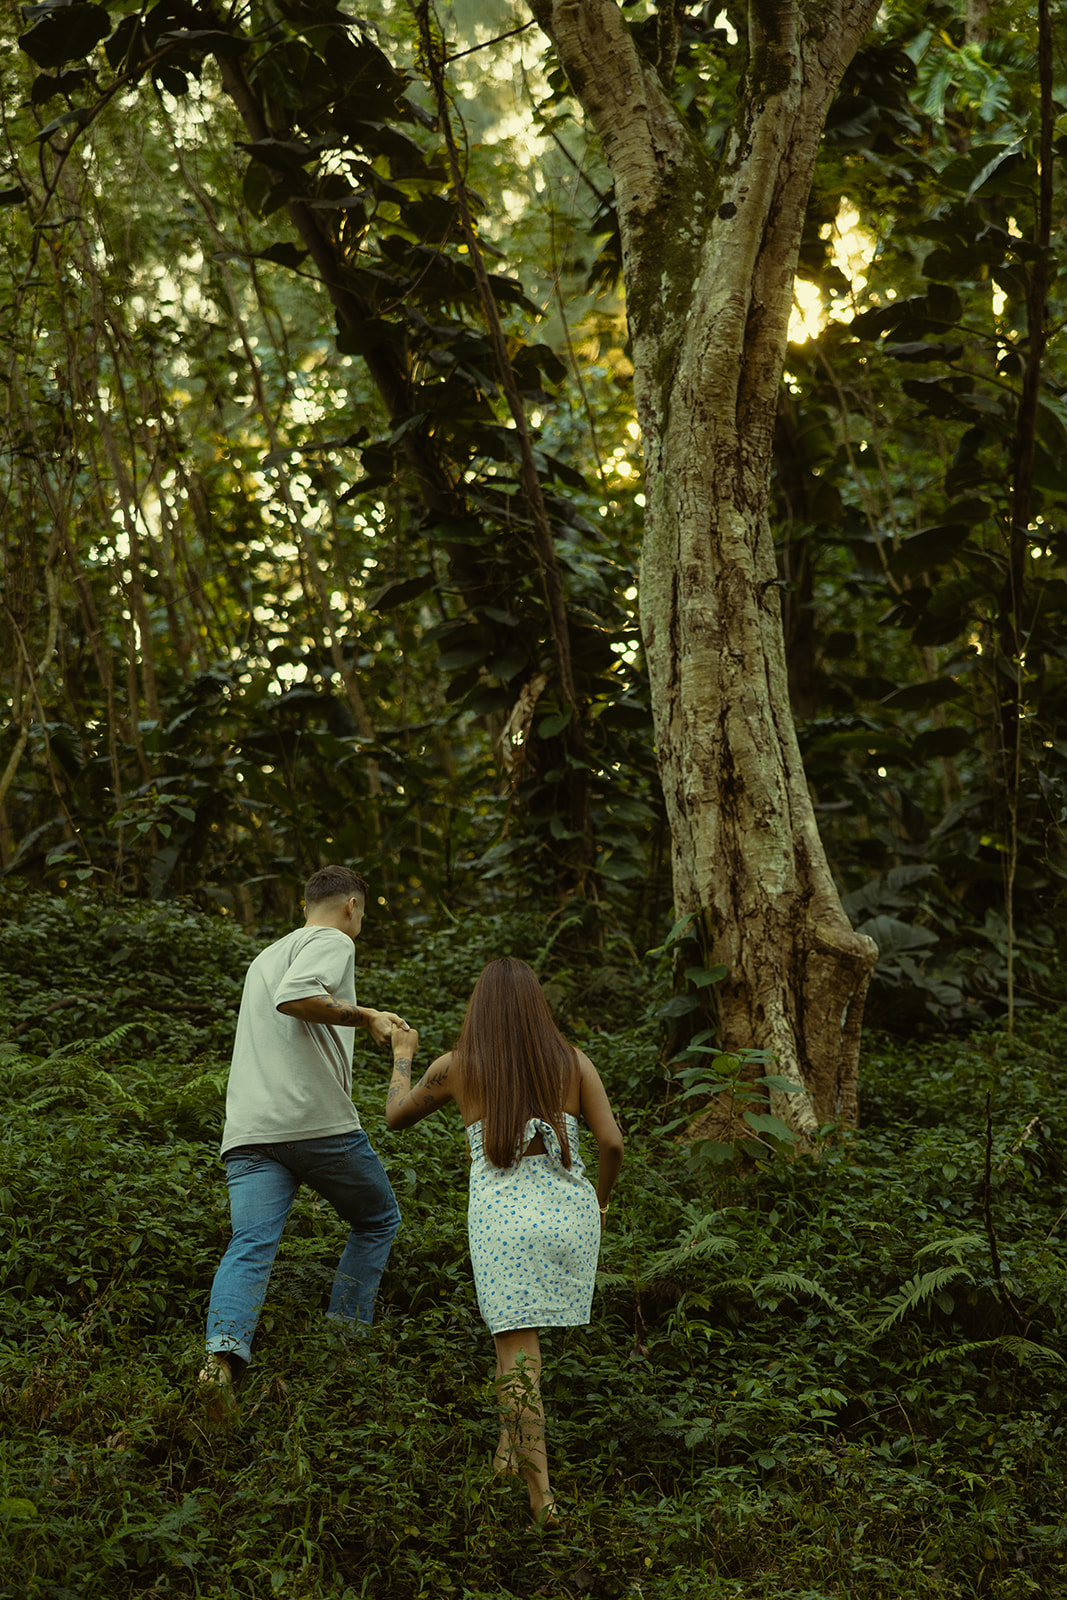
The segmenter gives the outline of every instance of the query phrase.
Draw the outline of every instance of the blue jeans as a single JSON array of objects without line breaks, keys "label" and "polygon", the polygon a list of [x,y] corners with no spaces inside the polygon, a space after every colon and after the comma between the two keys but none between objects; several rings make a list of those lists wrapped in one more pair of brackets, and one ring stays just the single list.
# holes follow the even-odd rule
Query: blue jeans
[{"label": "blue jeans", "polygon": [[374,1301],[401,1215],[383,1167],[362,1129],[351,1133],[288,1143],[240,1146],[225,1152],[233,1236],[213,1280],[207,1324],[207,1350],[214,1352],[231,1352],[247,1362],[282,1231],[301,1181],[323,1196],[351,1229],[335,1275],[328,1314],[361,1323],[373,1321]]}]

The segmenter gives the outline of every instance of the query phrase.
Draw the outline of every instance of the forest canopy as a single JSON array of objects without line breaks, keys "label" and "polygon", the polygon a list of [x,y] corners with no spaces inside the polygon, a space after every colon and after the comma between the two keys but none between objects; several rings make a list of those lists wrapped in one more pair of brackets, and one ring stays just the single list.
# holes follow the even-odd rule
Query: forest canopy
[{"label": "forest canopy", "polygon": [[[328,857],[363,864],[387,913],[404,927],[532,895],[580,937],[656,945],[671,922],[670,850],[637,614],[644,485],[613,178],[552,50],[521,4],[427,7],[256,4],[242,10],[125,3],[30,6],[0,69],[6,166],[0,274],[5,364],[0,866],[34,885],[193,899],[261,930],[291,919],[304,875]],[[827,118],[805,213],[769,500],[793,715],[820,832],[847,917],[880,948],[870,1016],[951,1021],[1060,994],[1065,754],[1063,729],[1067,403],[1061,343],[1065,95],[1062,44],[1042,49],[1041,9],[885,5],[842,77]],[[644,59],[659,60],[664,16],[673,17],[671,90],[693,140],[712,155],[722,146],[749,60],[742,7],[625,5],[621,14]]]}]

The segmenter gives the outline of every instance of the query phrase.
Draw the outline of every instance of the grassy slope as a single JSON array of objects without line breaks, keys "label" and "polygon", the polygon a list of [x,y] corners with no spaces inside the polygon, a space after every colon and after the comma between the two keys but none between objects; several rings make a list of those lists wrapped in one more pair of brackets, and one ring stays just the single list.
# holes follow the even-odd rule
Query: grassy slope
[{"label": "grassy slope", "polygon": [[[698,1161],[656,1129],[667,1118],[656,1061],[653,976],[605,974],[598,990],[546,959],[561,1017],[599,1063],[628,1131],[628,1163],[612,1214],[592,1327],[546,1335],[550,1451],[567,1514],[562,1534],[542,1537],[527,1529],[523,1490],[491,1481],[490,1339],[478,1318],[464,1245],[465,1159],[459,1122],[442,1116],[398,1136],[384,1130],[385,1053],[360,1058],[358,1103],[397,1188],[405,1218],[385,1282],[385,1313],[369,1339],[354,1345],[320,1316],[343,1230],[309,1195],[299,1198],[283,1248],[235,1427],[208,1429],[192,1389],[209,1281],[227,1236],[224,1186],[215,1153],[232,1008],[249,948],[226,927],[184,914],[37,902],[16,908],[0,933],[0,1006],[10,1041],[0,1052],[7,1113],[0,1162],[5,1297],[0,1305],[0,1596],[122,1600],[128,1596],[621,1596],[870,1597],[1067,1595],[1065,1451],[1063,1114],[1057,1069],[1067,1018],[1050,1016],[1030,1043],[988,1036],[909,1049],[871,1040],[864,1065],[865,1130],[822,1156],[746,1176]],[[360,958],[362,995],[411,1010],[423,1026],[426,1058],[450,1041],[472,978],[490,953],[537,954],[537,928],[484,922],[422,940],[403,960]],[[986,1209],[986,1090],[992,1094],[989,1204]],[[988,1222],[992,1222],[1004,1281],[994,1275]]]}]

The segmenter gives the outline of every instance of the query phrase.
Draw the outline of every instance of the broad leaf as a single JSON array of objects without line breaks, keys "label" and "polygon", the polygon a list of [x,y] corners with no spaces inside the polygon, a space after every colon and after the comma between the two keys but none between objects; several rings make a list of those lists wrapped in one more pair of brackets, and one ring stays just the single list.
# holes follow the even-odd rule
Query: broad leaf
[{"label": "broad leaf", "polygon": [[58,67],[67,62],[84,58],[111,32],[111,22],[106,7],[88,3],[81,3],[67,6],[58,5],[46,10],[26,33],[21,35],[18,42],[21,49],[39,65],[46,68]]}]

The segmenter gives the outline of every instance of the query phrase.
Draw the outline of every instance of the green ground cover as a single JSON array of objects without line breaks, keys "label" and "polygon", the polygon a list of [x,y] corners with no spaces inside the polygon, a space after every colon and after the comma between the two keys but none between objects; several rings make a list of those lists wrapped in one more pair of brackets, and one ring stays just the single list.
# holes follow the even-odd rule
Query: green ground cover
[{"label": "green ground cover", "polygon": [[[1064,1314],[1067,1297],[1066,1132],[1058,1068],[1067,1039],[1067,1013],[1049,1013],[1017,1034],[868,1041],[863,1065],[863,1129],[811,1158],[748,1170],[702,1162],[663,1127],[675,1114],[657,1058],[663,975],[604,963],[578,971],[549,950],[542,968],[564,1026],[598,1062],[627,1134],[627,1164],[611,1214],[592,1326],[545,1336],[550,1451],[565,1518],[558,1534],[528,1527],[524,1489],[492,1480],[491,1341],[477,1314],[464,1239],[465,1159],[459,1119],[440,1116],[399,1135],[384,1129],[387,1052],[359,1056],[357,1103],[395,1184],[405,1217],[384,1285],[384,1314],[367,1340],[349,1339],[321,1315],[343,1229],[310,1195],[295,1207],[235,1423],[209,1427],[193,1387],[209,1283],[227,1236],[225,1190],[216,1150],[233,1007],[250,944],[227,926],[189,912],[40,899],[13,904],[0,932],[0,1072],[5,1104],[0,1180],[4,1293],[0,1305],[0,1595],[5,1600],[107,1600],[174,1595],[220,1600],[537,1596],[793,1599],[1067,1595]],[[369,940],[357,959],[363,997],[405,1007],[421,1025],[426,1057],[450,1042],[472,980],[489,954],[544,951],[543,926],[483,918],[386,953]]]}]

